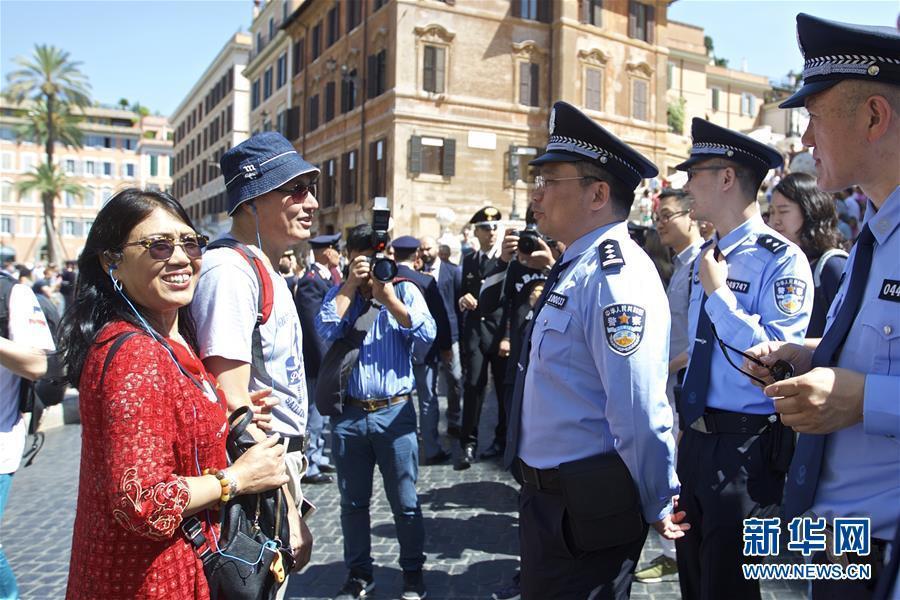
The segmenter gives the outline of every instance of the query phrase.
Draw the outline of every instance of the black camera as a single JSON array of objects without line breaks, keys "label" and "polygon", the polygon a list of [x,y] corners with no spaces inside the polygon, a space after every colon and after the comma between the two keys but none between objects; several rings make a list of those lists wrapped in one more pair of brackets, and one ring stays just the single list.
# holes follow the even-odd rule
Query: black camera
[{"label": "black camera", "polygon": [[396,262],[386,256],[384,252],[389,241],[388,230],[390,223],[390,210],[387,206],[387,197],[376,197],[373,213],[373,222],[372,247],[376,254],[368,259],[371,266],[371,273],[374,278],[383,283],[388,283],[396,277],[398,270]]},{"label": "black camera", "polygon": [[540,236],[534,225],[528,224],[525,229],[518,232],[518,238],[517,250],[523,254],[530,255],[539,248],[538,240]]}]

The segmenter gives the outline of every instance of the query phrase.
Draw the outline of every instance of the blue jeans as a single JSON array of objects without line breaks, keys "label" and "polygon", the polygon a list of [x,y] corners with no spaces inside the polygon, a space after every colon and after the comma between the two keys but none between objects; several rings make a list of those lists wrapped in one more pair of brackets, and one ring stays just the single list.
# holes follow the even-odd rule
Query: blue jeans
[{"label": "blue jeans", "polygon": [[[2,544],[0,544],[0,600],[14,600],[18,598],[18,591],[16,581],[12,570],[6,558],[2,548]],[[0,474],[0,524],[2,524],[2,519],[9,493],[13,474],[8,472],[7,474]]]},{"label": "blue jeans", "polygon": [[368,413],[357,407],[345,405],[341,416],[333,418],[333,453],[341,498],[341,520],[345,563],[348,569],[356,575],[372,577],[373,561],[371,554],[371,529],[369,508],[372,493],[374,468],[377,464],[382,475],[385,491],[393,513],[400,549],[399,564],[404,571],[420,570],[424,562],[424,524],[415,486],[418,472],[418,447],[416,435],[416,415],[413,405],[409,401]]},{"label": "blue jeans", "polygon": [[315,390],[317,378],[307,377],[306,382],[309,402],[308,407],[307,437],[308,443],[306,454],[308,461],[307,476],[313,476],[320,473],[320,465],[329,465],[329,459],[324,455],[325,441],[323,431],[330,419],[321,415],[315,405]]},{"label": "blue jeans", "polygon": [[439,407],[436,388],[437,363],[425,363],[423,364],[414,364],[413,367],[419,411],[419,430],[421,434],[425,458],[432,458],[442,451],[438,439]]}]

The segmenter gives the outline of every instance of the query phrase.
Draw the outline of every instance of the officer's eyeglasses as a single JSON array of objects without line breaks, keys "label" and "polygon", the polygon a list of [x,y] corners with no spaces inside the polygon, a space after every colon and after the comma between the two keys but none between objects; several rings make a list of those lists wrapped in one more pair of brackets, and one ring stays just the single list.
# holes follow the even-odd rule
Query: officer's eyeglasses
[{"label": "officer's eyeglasses", "polygon": [[598,181],[603,181],[600,178],[593,176],[563,177],[564,178],[549,178],[539,175],[534,178],[534,191],[541,191],[547,188],[549,184],[564,181],[584,180],[587,179]]},{"label": "officer's eyeglasses", "polygon": [[194,235],[183,235],[178,242],[171,236],[160,236],[143,239],[121,245],[125,247],[139,245],[146,248],[152,259],[159,261],[165,261],[170,259],[173,255],[176,246],[181,246],[188,258],[193,259],[199,259],[202,255],[202,251],[207,245],[209,240],[207,236],[198,234]]},{"label": "officer's eyeglasses", "polygon": [[780,360],[772,365],[767,365],[755,357],[743,352],[724,342],[718,335],[714,325],[710,323],[711,331],[728,363],[736,370],[765,387],[768,383],[744,370],[733,361],[729,354],[728,350],[733,351],[749,361],[764,368],[768,369],[774,380],[779,381],[793,376],[794,372],[793,365],[786,361]]},{"label": "officer's eyeglasses", "polygon": [[305,199],[307,195],[311,193],[314,197],[317,195],[317,183],[312,183],[310,184],[299,184],[289,187],[275,188],[273,191],[286,195],[290,195],[293,199],[298,200]]},{"label": "officer's eyeglasses", "polygon": [[690,210],[683,210],[672,213],[658,214],[654,213],[651,218],[653,223],[657,224],[661,224],[665,225],[670,221],[675,218],[690,213]]},{"label": "officer's eyeglasses", "polygon": [[694,176],[697,172],[707,170],[714,171],[723,170],[729,167],[723,166],[708,166],[706,167],[696,167],[688,168],[686,172],[687,174],[687,180],[691,181]]}]

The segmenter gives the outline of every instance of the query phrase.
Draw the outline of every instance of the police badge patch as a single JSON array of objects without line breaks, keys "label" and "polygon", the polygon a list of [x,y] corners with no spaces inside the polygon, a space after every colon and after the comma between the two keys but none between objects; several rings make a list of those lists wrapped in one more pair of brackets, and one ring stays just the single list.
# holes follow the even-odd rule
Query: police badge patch
[{"label": "police badge patch", "polygon": [[805,300],[807,284],[801,279],[789,277],[777,280],[774,285],[774,291],[776,304],[779,310],[785,314],[790,315],[796,315],[802,308]]},{"label": "police badge patch", "polygon": [[636,351],[643,337],[645,318],[645,310],[641,307],[630,304],[615,304],[603,308],[603,314],[607,343],[614,352],[626,357]]}]

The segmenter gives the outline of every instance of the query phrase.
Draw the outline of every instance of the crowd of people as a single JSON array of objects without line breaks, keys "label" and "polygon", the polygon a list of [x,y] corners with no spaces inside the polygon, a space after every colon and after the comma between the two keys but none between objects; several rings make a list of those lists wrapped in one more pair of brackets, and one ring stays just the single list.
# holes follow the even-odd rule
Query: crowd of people
[{"label": "crowd of people", "polygon": [[[760,598],[759,582],[740,568],[765,559],[745,552],[745,519],[810,517],[870,519],[871,537],[866,553],[813,552],[812,563],[869,566],[870,579],[812,580],[812,598],[891,598],[897,593],[900,407],[897,248],[900,214],[900,37],[895,30],[841,24],[800,14],[797,33],[807,60],[804,85],[781,106],[805,106],[812,117],[802,142],[812,148],[818,174],[789,173],[779,152],[738,132],[695,118],[683,189],[664,187],[651,196],[652,227],[628,226],[636,187],[659,174],[653,163],[569,103],[553,104],[545,152],[530,163],[537,171],[524,229],[486,205],[471,216],[457,265],[449,247],[428,236],[390,235],[380,220],[312,238],[318,171],[280,133],[260,133],[227,151],[221,161],[232,228],[212,243],[200,233],[178,201],[167,193],[130,188],[118,191],[98,213],[79,259],[61,271],[4,264],[0,344],[0,518],[25,441],[18,392],[24,380],[62,378],[79,391],[82,426],[81,465],[67,598],[227,598],[237,583],[212,567],[217,557],[238,558],[261,576],[262,598],[284,597],[288,575],[312,560],[310,485],[324,493],[336,479],[347,577],[335,600],[367,598],[376,588],[369,513],[376,465],[394,517],[405,600],[425,599],[425,527],[417,490],[418,470],[448,463],[461,472],[477,461],[498,460],[519,484],[520,569],[494,599],[628,598],[634,581],[649,584],[677,575],[683,598]],[[283,497],[290,535],[272,535],[253,556],[242,554],[223,518],[240,500]],[[498,404],[492,440],[478,439],[489,384]],[[661,540],[664,553],[635,574],[650,527]],[[0,550],[0,595],[16,598],[16,581]],[[237,453],[230,437],[249,408],[248,445]],[[46,300],[63,314],[54,345]],[[438,430],[443,408],[447,438]]]}]

